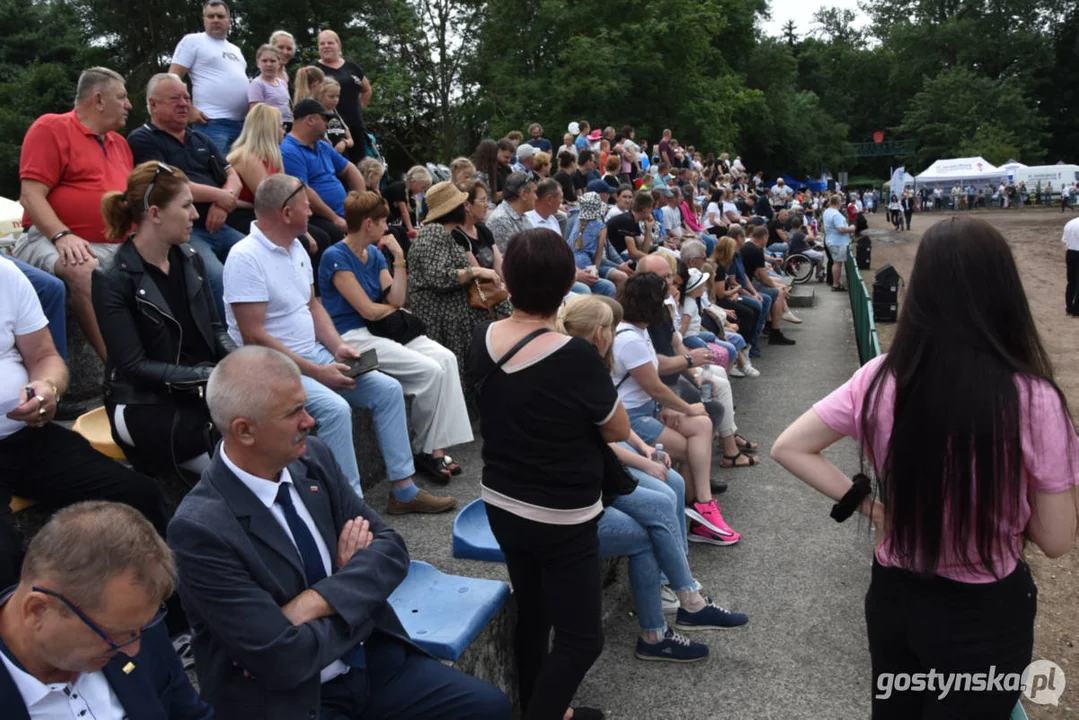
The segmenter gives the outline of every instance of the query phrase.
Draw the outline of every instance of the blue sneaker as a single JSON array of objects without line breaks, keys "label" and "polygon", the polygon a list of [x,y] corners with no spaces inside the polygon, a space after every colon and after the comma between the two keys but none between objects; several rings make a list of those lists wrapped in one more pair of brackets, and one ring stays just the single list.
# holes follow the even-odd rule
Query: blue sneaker
[{"label": "blue sneaker", "polygon": [[730,612],[712,602],[711,597],[706,597],[707,604],[700,611],[692,612],[680,607],[677,611],[675,627],[681,630],[724,630],[740,627],[748,623],[748,614]]},{"label": "blue sneaker", "polygon": [[696,662],[707,659],[709,652],[708,647],[702,643],[693,641],[668,627],[665,632],[663,640],[657,643],[647,643],[642,638],[637,639],[636,657],[641,660],[686,663]]},{"label": "blue sneaker", "polygon": [[761,352],[760,347],[755,345],[751,347],[749,355],[750,357],[755,359],[761,357]]}]

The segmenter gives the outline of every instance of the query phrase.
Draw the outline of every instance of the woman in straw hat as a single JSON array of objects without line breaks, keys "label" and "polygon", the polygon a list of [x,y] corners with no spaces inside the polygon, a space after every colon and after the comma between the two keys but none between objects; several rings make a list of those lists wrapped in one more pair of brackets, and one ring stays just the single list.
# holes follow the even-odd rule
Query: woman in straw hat
[{"label": "woman in straw hat", "polygon": [[469,196],[447,181],[433,185],[426,195],[428,210],[424,224],[415,240],[408,256],[409,283],[407,305],[426,325],[428,337],[455,353],[462,376],[473,329],[476,325],[492,318],[509,316],[513,308],[506,300],[494,306],[491,311],[469,307],[468,289],[475,279],[501,283],[501,278],[494,270],[483,267],[453,240],[451,233],[465,222],[465,204]]}]

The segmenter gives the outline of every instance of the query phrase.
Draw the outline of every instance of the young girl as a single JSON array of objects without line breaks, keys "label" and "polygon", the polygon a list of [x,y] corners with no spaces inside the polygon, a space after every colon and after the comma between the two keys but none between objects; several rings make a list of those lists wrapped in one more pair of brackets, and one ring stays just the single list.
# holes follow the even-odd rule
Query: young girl
[{"label": "young girl", "polygon": [[287,81],[282,79],[279,75],[281,64],[278,51],[271,44],[263,44],[256,53],[256,62],[261,74],[250,81],[248,89],[249,109],[258,103],[264,103],[277,109],[281,114],[283,122],[292,123],[292,116],[289,101]]},{"label": "young girl", "polygon": [[597,193],[589,192],[582,196],[580,203],[580,223],[577,229],[575,242],[573,246],[575,258],[578,268],[583,269],[596,266],[599,276],[612,282],[619,290],[626,283],[628,267],[623,271],[625,263],[614,251],[608,253],[607,249],[609,245],[606,241],[606,227],[603,221],[606,209]]},{"label": "young girl", "polygon": [[341,93],[341,87],[336,79],[330,77],[324,79],[318,90],[313,96],[329,111],[334,113],[334,117],[328,120],[326,135],[326,139],[337,152],[343,155],[347,155],[349,150],[355,145],[350,130],[337,111]]},{"label": "young girl", "polygon": [[[808,485],[836,502],[831,517],[840,522],[859,511],[876,523],[875,553],[864,607],[873,673],[872,718],[1008,718],[1020,695],[1019,687],[957,688],[945,697],[934,690],[877,694],[881,673],[896,676],[935,668],[957,673],[984,672],[992,667],[1000,678],[1024,672],[1032,657],[1038,592],[1023,553],[1029,543],[1053,559],[1072,551],[1076,537],[1076,486],[1079,481],[1079,439],[1035,325],[1011,248],[995,227],[974,218],[952,218],[935,224],[921,237],[890,352],[866,363],[851,379],[803,414],[776,440],[771,456]],[[860,474],[852,479],[822,452],[848,435],[858,441],[878,482]],[[829,512],[823,504],[813,511]]]},{"label": "young girl", "polygon": [[896,231],[902,231],[902,209],[897,195],[892,194],[888,208],[891,221],[893,226]]},{"label": "young girl", "polygon": [[294,84],[294,88],[293,105],[308,97],[315,97],[320,90],[321,86],[325,79],[325,75],[322,70],[317,67],[311,66],[306,66],[297,71]]}]

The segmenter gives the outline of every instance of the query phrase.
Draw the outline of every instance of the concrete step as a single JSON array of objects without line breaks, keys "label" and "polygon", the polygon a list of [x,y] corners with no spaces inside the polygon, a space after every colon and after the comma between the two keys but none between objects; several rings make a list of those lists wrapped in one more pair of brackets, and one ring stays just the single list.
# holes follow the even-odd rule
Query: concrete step
[{"label": "concrete step", "polygon": [[816,300],[816,287],[818,283],[812,281],[802,284],[796,284],[791,287],[791,294],[788,300],[788,305],[793,308],[801,308],[814,307]]}]

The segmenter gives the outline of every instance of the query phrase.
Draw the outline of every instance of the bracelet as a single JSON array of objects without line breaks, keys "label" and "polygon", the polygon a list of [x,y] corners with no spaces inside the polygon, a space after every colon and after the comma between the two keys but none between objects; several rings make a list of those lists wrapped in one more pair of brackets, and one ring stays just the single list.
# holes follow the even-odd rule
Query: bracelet
[{"label": "bracelet", "polygon": [[57,233],[50,238],[50,242],[55,243],[59,239],[67,235],[74,235],[73,231],[66,229]]},{"label": "bracelet", "polygon": [[402,260],[403,261],[396,261],[393,263],[393,267],[398,268],[407,268],[407,264],[406,261]]},{"label": "bracelet", "polygon": [[832,508],[830,515],[836,521],[842,523],[850,517],[866,497],[870,495],[872,488],[870,479],[862,473],[858,473],[853,479],[852,487]]},{"label": "bracelet", "polygon": [[55,402],[59,403],[61,396],[58,387],[53,380],[49,378],[45,378],[41,381],[45,383],[51,388],[53,393]]},{"label": "bracelet", "polygon": [[473,270],[471,266],[468,266],[465,268],[467,272],[466,282],[471,282],[474,278],[474,274]]},{"label": "bracelet", "polygon": [[687,363],[687,369],[688,369],[693,367],[693,360],[692,355],[691,355],[687,353],[683,355],[683,356]]}]

